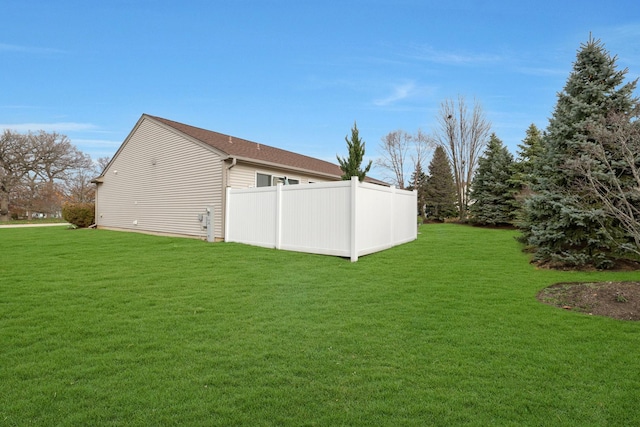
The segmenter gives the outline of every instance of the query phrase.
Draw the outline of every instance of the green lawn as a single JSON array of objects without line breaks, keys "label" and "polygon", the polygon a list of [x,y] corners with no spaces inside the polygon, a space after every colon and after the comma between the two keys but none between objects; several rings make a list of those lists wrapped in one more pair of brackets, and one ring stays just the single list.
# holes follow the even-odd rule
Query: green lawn
[{"label": "green lawn", "polygon": [[143,425],[359,426],[490,425],[640,425],[640,324],[564,311],[536,302],[536,291],[558,281],[638,280],[638,273],[585,273],[536,270],[521,251],[513,231],[480,229],[456,225],[424,225],[416,242],[361,258],[356,264],[344,259],[230,244],[97,230],[70,230],[63,226],[29,229],[0,229],[0,425]]},{"label": "green lawn", "polygon": [[27,224],[45,224],[56,223],[65,224],[67,223],[64,219],[60,218],[47,218],[39,219],[22,219],[18,220],[0,221],[0,226],[4,225]]}]

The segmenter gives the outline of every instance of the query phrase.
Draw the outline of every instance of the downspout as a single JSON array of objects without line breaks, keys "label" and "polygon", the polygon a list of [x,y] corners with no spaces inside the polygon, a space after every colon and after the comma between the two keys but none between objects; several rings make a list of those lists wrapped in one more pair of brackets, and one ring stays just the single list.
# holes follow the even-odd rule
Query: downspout
[{"label": "downspout", "polygon": [[104,175],[100,175],[100,176],[91,180],[90,183],[95,184],[94,201],[94,223],[88,228],[98,228],[100,220],[100,215],[99,192],[99,188],[103,182],[101,178]]},{"label": "downspout", "polygon": [[226,228],[226,221],[225,214],[227,211],[227,188],[229,187],[230,175],[229,171],[237,164],[237,157],[229,157],[225,160],[231,159],[231,163],[226,166],[226,170],[224,176],[224,181],[222,187],[222,218],[221,222],[222,230],[223,238],[222,236],[223,242],[226,238],[225,232]]},{"label": "downspout", "polygon": [[[229,158],[231,159],[231,163],[226,166],[226,172],[225,187],[228,187],[229,187],[230,175],[229,171],[237,164],[237,158],[235,157],[230,157],[226,159],[228,160]],[[224,189],[226,192],[226,188]]]},{"label": "downspout", "polygon": [[237,158],[235,157],[231,157],[232,161],[232,163],[231,164],[227,166],[227,170],[229,170],[235,166],[237,162]]}]

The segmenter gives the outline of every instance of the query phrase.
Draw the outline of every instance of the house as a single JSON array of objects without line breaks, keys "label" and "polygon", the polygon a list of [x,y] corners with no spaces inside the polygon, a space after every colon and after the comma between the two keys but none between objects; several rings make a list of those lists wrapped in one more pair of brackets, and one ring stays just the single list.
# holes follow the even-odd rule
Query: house
[{"label": "house", "polygon": [[[217,240],[224,240],[224,220],[226,188],[242,188],[272,186],[278,183],[299,184],[340,180],[342,172],[339,166],[322,160],[154,116],[143,114],[100,176],[93,181],[97,184],[96,203],[96,226],[101,228],[204,238],[206,234],[201,222],[202,214],[208,207],[211,212],[213,237]],[[380,181],[368,179],[372,182],[384,184]]]}]

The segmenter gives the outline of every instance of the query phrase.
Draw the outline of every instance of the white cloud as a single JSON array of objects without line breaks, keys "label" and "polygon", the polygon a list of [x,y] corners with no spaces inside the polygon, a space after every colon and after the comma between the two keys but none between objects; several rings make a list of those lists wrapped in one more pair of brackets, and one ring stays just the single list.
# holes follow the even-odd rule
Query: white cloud
[{"label": "white cloud", "polygon": [[34,106],[28,105],[20,105],[16,104],[14,105],[0,105],[0,108],[5,109],[14,109],[18,110],[25,109],[32,109],[39,108]]},{"label": "white cloud", "polygon": [[64,53],[64,51],[58,49],[50,48],[46,48],[27,46],[8,44],[4,43],[0,43],[0,52],[17,52],[22,53],[43,54],[60,53]]},{"label": "white cloud", "polygon": [[53,123],[26,123],[0,124],[0,132],[4,129],[20,132],[37,132],[41,130],[48,132],[57,132],[65,134],[69,137],[72,144],[85,153],[90,155],[94,159],[105,156],[112,156],[122,143],[122,140],[99,139],[87,138],[92,135],[102,135],[112,133],[103,131],[98,127],[90,123],[62,122],[55,122]]},{"label": "white cloud", "polygon": [[101,139],[78,139],[74,138],[70,141],[83,152],[90,155],[94,159],[101,157],[110,157],[114,155],[118,148],[122,143],[122,141],[107,140]]},{"label": "white cloud", "polygon": [[631,66],[630,72],[637,74],[638,72],[637,68],[640,63],[640,50],[636,42],[640,36],[640,24],[627,24],[604,30],[602,40],[607,50],[613,55],[618,56],[618,67],[623,68],[626,66]]},{"label": "white cloud", "polygon": [[504,58],[502,56],[493,54],[474,54],[463,52],[443,51],[435,49],[429,46],[421,46],[414,49],[413,53],[408,53],[407,56],[414,59],[448,65],[471,65],[486,64],[502,62]]},{"label": "white cloud", "polygon": [[20,52],[25,50],[25,47],[16,45],[12,45],[3,43],[0,43],[0,51],[9,51]]},{"label": "white cloud", "polygon": [[609,32],[612,34],[607,35],[607,39],[602,41],[606,43],[612,38],[616,43],[618,40],[629,41],[635,41],[640,35],[640,23],[632,23],[630,24],[625,24],[612,27],[607,31],[605,28],[605,32]]},{"label": "white cloud", "polygon": [[384,98],[373,101],[376,106],[385,106],[407,98],[411,94],[415,87],[415,83],[411,82],[400,85],[396,85],[393,90],[392,94]]},{"label": "white cloud", "polygon": [[569,69],[559,67],[554,69],[555,68],[533,67],[516,67],[515,70],[523,74],[537,76],[567,76],[569,72]]},{"label": "white cloud", "polygon": [[94,147],[99,148],[106,147],[110,148],[111,147],[118,147],[123,141],[106,140],[98,139],[74,139],[73,142],[77,145],[81,145],[89,147]]},{"label": "white cloud", "polygon": [[404,100],[425,96],[433,91],[431,87],[417,85],[414,81],[409,81],[404,83],[394,85],[392,89],[392,93],[385,97],[374,100],[373,104],[380,107],[388,106]]},{"label": "white cloud", "polygon": [[56,123],[32,123],[0,124],[0,129],[6,129],[18,131],[37,131],[41,130],[48,131],[64,132],[85,131],[98,130],[95,125],[88,123],[64,122],[58,122]]}]

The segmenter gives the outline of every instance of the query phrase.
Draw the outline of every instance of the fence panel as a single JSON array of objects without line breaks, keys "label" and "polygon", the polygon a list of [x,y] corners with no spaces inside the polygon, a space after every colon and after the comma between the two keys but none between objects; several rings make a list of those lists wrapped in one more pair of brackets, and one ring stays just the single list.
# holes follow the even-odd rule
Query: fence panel
[{"label": "fence panel", "polygon": [[379,251],[394,246],[393,240],[394,206],[394,197],[395,189],[372,184],[362,184],[358,185],[356,216],[356,246],[358,255],[363,255]]},{"label": "fence panel", "polygon": [[225,240],[267,247],[275,247],[277,214],[276,205],[276,193],[268,187],[263,188],[251,188],[238,191],[228,189],[227,196],[225,231]]},{"label": "fence panel", "polygon": [[280,248],[288,250],[317,253],[341,256],[350,256],[349,224],[351,190],[348,182],[335,183],[283,186],[281,194],[281,213],[282,223]]},{"label": "fence panel", "polygon": [[393,208],[394,206],[393,237],[394,244],[397,245],[417,239],[417,192],[397,191],[394,196]]},{"label": "fence panel", "polygon": [[348,257],[355,262],[359,256],[379,251],[417,238],[416,217],[417,195],[413,192],[358,182],[357,178],[349,181],[244,189],[227,189],[227,203],[225,240],[287,250]]}]

